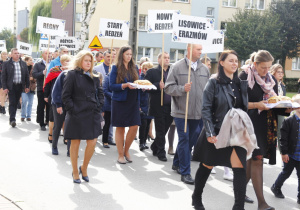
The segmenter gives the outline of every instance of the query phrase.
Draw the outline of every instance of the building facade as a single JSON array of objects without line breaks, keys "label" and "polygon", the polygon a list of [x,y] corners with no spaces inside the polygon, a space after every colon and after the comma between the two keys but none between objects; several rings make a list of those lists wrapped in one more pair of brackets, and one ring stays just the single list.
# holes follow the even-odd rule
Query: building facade
[{"label": "building facade", "polygon": [[29,10],[26,8],[23,10],[18,11],[18,15],[17,30],[17,37],[22,32],[24,28],[28,28],[29,26]]}]

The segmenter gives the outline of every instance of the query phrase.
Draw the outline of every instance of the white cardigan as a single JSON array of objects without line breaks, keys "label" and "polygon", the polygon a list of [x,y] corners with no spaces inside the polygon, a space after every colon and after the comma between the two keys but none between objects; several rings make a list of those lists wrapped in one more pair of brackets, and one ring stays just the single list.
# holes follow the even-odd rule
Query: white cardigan
[{"label": "white cardigan", "polygon": [[220,131],[217,137],[217,141],[215,145],[217,149],[232,146],[239,146],[247,150],[247,160],[251,158],[253,150],[259,148],[257,145],[257,141],[252,122],[247,113],[241,109],[232,108],[226,114],[222,123]]}]

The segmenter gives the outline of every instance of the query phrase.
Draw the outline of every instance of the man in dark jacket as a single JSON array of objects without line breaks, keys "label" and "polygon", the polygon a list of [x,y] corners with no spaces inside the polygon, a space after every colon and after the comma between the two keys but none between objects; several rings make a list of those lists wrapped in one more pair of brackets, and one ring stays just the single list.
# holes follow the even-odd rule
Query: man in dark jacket
[{"label": "man in dark jacket", "polygon": [[[169,54],[165,52],[163,56],[161,52],[158,56],[158,60],[159,66],[155,68],[148,70],[146,74],[145,79],[149,80],[151,83],[157,87],[157,90],[150,90],[150,102],[149,115],[154,116],[156,135],[155,139],[151,146],[151,150],[153,151],[153,155],[158,157],[159,160],[163,161],[167,161],[165,147],[165,136],[173,120],[173,118],[170,113],[171,113],[171,96],[167,94],[163,94],[163,106],[161,106],[161,89],[164,89],[164,83],[166,80],[169,72],[169,68],[170,58]],[[163,67],[164,73],[163,81],[161,81],[162,73],[161,71],[162,67],[162,59],[164,59],[164,63]]]},{"label": "man in dark jacket", "polygon": [[11,57],[9,61],[4,62],[3,66],[2,75],[2,79],[1,77],[4,93],[8,93],[9,99],[9,113],[10,117],[9,121],[11,126],[14,127],[16,126],[16,119],[15,119],[18,101],[19,101],[22,93],[24,89],[27,94],[29,91],[29,75],[26,63],[19,58],[19,53],[17,48],[13,48],[11,51]]},{"label": "man in dark jacket", "polygon": [[46,122],[49,122],[49,105],[44,100],[44,95],[43,90],[44,80],[46,73],[46,62],[48,51],[46,50],[45,49],[42,53],[42,57],[43,59],[39,62],[37,62],[34,66],[32,74],[33,76],[37,81],[37,96],[38,100],[37,111],[37,122],[40,124],[41,130],[45,131],[46,130],[45,126],[44,113],[45,105],[46,107]]}]

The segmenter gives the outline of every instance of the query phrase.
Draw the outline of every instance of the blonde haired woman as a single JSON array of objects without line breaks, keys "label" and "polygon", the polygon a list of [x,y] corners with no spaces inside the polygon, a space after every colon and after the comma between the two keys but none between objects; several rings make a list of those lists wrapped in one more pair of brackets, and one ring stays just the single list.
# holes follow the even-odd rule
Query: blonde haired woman
[{"label": "blonde haired woman", "polygon": [[3,91],[1,79],[2,70],[2,66],[5,61],[7,61],[7,59],[8,55],[6,51],[2,51],[1,53],[0,66],[0,103],[1,101],[0,109],[0,113],[6,114],[5,108],[5,104],[6,96],[5,92]]},{"label": "blonde haired woman", "polygon": [[[82,174],[82,179],[89,183],[89,178],[87,174],[87,168],[90,160],[94,152],[97,138],[101,133],[101,109],[104,99],[103,93],[98,76],[93,74],[94,60],[91,52],[83,50],[78,53],[74,58],[70,69],[74,69],[69,71],[64,81],[62,96],[62,101],[67,112],[65,120],[64,134],[64,138],[71,139],[70,156],[73,170],[72,174],[74,183],[80,184],[81,182],[79,175]],[[85,151],[83,163],[78,170],[77,165],[78,153],[81,139],[86,140],[87,144]]]}]

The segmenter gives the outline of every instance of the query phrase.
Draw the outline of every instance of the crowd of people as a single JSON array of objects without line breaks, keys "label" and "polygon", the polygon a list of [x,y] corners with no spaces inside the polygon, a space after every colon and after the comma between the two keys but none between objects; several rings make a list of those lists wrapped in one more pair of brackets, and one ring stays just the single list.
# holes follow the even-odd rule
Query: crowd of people
[{"label": "crowd of people", "polygon": [[[138,138],[140,152],[150,148],[153,155],[163,162],[168,161],[167,154],[173,155],[172,170],[181,175],[181,181],[195,186],[192,196],[192,204],[195,209],[205,209],[202,199],[205,185],[215,166],[224,166],[224,179],[232,180],[235,200],[232,210],[244,210],[244,202],[253,203],[254,201],[246,195],[247,184],[251,178],[259,209],[270,210],[275,209],[266,202],[263,192],[263,159],[268,159],[270,165],[276,164],[276,149],[279,144],[284,166],[276,181],[270,188],[276,197],[285,198],[280,188],[296,167],[299,183],[297,201],[300,205],[300,137],[299,132],[300,110],[296,109],[294,114],[290,116],[291,108],[269,109],[265,102],[272,96],[285,96],[286,90],[283,80],[283,67],[277,63],[273,65],[274,59],[268,51],[262,50],[254,52],[238,74],[239,61],[237,52],[230,50],[222,52],[219,58],[217,74],[210,75],[211,59],[202,57],[202,44],[187,44],[187,56],[170,66],[170,54],[164,51],[158,55],[156,68],[148,57],[142,57],[138,67],[134,61],[131,46],[124,46],[117,51],[113,49],[97,53],[95,59],[91,52],[83,50],[71,57],[67,48],[63,46],[52,56],[47,49],[42,52],[42,59],[34,64],[32,57],[20,55],[16,47],[10,51],[11,56],[7,61],[7,52],[1,52],[1,86],[0,93],[1,113],[6,114],[5,107],[6,100],[9,100],[9,125],[16,127],[16,114],[19,103],[21,107],[21,121],[30,121],[34,96],[37,92],[37,116],[36,121],[39,125],[41,132],[48,130],[48,140],[52,145],[52,155],[59,155],[58,140],[63,129],[63,140],[67,147],[67,155],[71,158],[73,183],[80,184],[82,179],[89,183],[88,165],[93,155],[98,137],[102,135],[103,148],[107,149],[116,144],[118,154],[116,163],[125,164],[135,162],[129,151],[133,141]],[[132,83],[137,80],[149,80],[156,88],[149,90],[136,88]],[[87,140],[83,163],[78,167],[78,152],[81,140]],[[191,174],[191,160],[200,161],[194,180]],[[178,139],[177,149],[173,148],[175,133],[177,129]],[[300,94],[294,95],[294,101],[300,103]],[[169,148],[166,150],[166,136],[168,136]],[[146,140],[154,140],[148,148]],[[155,127],[155,138],[152,132],[152,123]],[[189,81],[189,68],[191,68]]]}]

